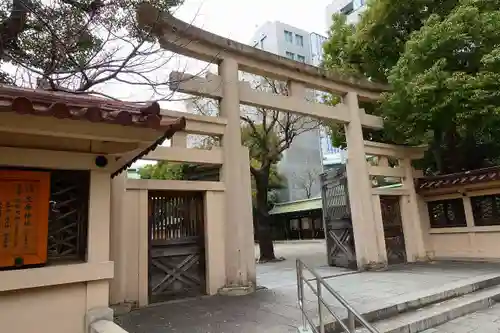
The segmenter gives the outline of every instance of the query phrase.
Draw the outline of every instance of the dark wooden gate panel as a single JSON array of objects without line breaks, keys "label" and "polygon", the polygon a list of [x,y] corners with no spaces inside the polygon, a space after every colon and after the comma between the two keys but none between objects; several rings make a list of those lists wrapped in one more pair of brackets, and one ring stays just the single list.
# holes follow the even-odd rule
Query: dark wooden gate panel
[{"label": "dark wooden gate panel", "polygon": [[384,235],[386,247],[388,262],[390,264],[406,263],[406,253],[400,206],[400,198],[397,196],[381,196],[380,198],[383,224],[384,226]]},{"label": "dark wooden gate panel", "polygon": [[323,211],[324,229],[326,233],[327,253],[328,261],[329,265],[334,266],[346,267],[355,269],[357,267],[354,242],[354,237],[351,218],[349,200],[347,189],[347,175],[345,166],[342,166],[337,169],[334,169],[320,175],[322,189]]},{"label": "dark wooden gate panel", "polygon": [[[345,165],[338,168],[327,171],[320,176],[322,188],[323,210],[323,216],[326,233],[327,249],[328,261],[329,265],[345,267],[356,269],[356,265],[355,243],[349,201],[347,175]],[[385,240],[388,260],[389,264],[406,263],[406,253],[400,208],[400,198],[397,196],[381,196],[381,206]]]},{"label": "dark wooden gate panel", "polygon": [[203,193],[199,192],[155,191],[150,191],[149,196],[150,261],[149,270],[149,291],[150,303],[174,299],[200,295],[205,293],[204,223],[204,216]]}]

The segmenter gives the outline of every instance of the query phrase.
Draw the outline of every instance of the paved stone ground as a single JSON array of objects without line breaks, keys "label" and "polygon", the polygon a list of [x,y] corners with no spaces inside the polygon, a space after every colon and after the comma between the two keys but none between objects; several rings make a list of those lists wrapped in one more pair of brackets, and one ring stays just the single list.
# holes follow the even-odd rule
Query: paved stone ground
[{"label": "paved stone ground", "polygon": [[[119,323],[130,333],[160,333],[175,332],[198,333],[235,333],[272,332],[280,333],[295,332],[301,324],[301,314],[297,306],[297,295],[295,265],[295,258],[299,257],[319,272],[334,289],[360,311],[376,308],[392,302],[398,298],[404,297],[453,282],[498,271],[498,265],[442,263],[436,264],[397,266],[388,271],[376,272],[352,273],[343,269],[326,266],[326,258],[324,252],[324,246],[321,242],[276,244],[276,255],[288,257],[284,262],[261,264],[257,266],[258,284],[268,288],[247,296],[237,297],[222,297],[218,296],[161,304],[134,311],[117,319]],[[307,309],[316,314],[317,302],[311,292],[306,292]],[[345,313],[333,297],[325,295],[326,300],[340,315]]]},{"label": "paved stone ground", "polygon": [[474,332],[481,333],[496,333],[500,332],[500,303],[491,308],[473,313],[456,319],[434,328],[422,332],[424,333],[470,333]]},{"label": "paved stone ground", "polygon": [[[269,289],[289,286],[296,287],[296,259],[299,258],[307,265],[315,270],[320,276],[325,278],[344,274],[352,272],[346,269],[337,267],[331,267],[327,264],[325,240],[313,240],[311,241],[293,241],[275,244],[275,253],[276,257],[283,257],[287,259],[280,262],[258,264],[256,269],[257,271],[257,285],[264,286]],[[259,258],[259,249],[257,245],[255,247],[256,258]],[[313,278],[310,274],[306,277]]]}]

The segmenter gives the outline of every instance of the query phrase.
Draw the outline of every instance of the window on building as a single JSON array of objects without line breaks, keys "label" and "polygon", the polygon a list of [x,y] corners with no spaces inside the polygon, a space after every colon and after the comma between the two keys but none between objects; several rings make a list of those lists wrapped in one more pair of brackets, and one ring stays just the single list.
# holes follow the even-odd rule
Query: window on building
[{"label": "window on building", "polygon": [[297,61],[300,62],[305,63],[305,57],[301,55],[297,55]]},{"label": "window on building", "polygon": [[293,60],[295,59],[295,54],[291,52],[286,51],[286,57]]},{"label": "window on building", "polygon": [[351,2],[350,2],[340,10],[340,13],[347,15],[351,14],[354,10],[354,4],[352,0]]},{"label": "window on building", "polygon": [[314,221],[314,227],[317,231],[318,230],[323,228],[322,221],[320,218],[315,218]]},{"label": "window on building", "polygon": [[304,45],[304,39],[302,35],[297,34],[296,33],[295,38],[296,45],[303,47]]},{"label": "window on building", "polygon": [[311,227],[310,218],[306,217],[304,218],[302,218],[301,221],[302,225],[302,229],[310,229]]},{"label": "window on building", "polygon": [[428,202],[428,209],[430,221],[431,228],[463,227],[467,225],[464,211],[463,200],[460,198],[456,199],[442,200]]},{"label": "window on building", "polygon": [[293,36],[292,32],[285,30],[284,33],[286,42],[293,43]]},{"label": "window on building", "polygon": [[474,220],[474,224],[477,226],[487,226],[500,225],[500,194],[494,194],[496,195],[491,195],[471,197],[471,202]]}]

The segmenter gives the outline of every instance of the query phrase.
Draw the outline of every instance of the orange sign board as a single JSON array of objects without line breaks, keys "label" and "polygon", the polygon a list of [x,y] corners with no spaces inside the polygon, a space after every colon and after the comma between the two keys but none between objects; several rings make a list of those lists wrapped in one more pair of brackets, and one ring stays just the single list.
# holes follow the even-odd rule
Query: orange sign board
[{"label": "orange sign board", "polygon": [[10,267],[41,264],[47,262],[47,252],[50,187],[50,172],[39,172],[11,170],[0,170],[0,267]]}]

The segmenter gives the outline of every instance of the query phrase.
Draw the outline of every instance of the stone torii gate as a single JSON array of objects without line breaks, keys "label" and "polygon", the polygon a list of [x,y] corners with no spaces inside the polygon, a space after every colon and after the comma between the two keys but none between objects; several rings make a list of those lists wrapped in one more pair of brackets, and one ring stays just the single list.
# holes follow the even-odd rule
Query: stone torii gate
[{"label": "stone torii gate", "polygon": [[[238,288],[251,286],[255,284],[253,249],[249,249],[253,240],[251,214],[245,214],[242,221],[241,212],[248,210],[250,200],[240,186],[241,172],[241,158],[240,104],[277,110],[345,124],[348,152],[347,167],[352,216],[358,267],[364,269],[388,265],[384,247],[380,245],[384,238],[381,219],[373,214],[380,214],[380,207],[375,207],[366,156],[367,151],[363,139],[362,128],[382,129],[383,125],[382,118],[367,114],[359,106],[359,101],[376,101],[388,87],[365,80],[343,76],[266,52],[202,30],[177,19],[167,13],[163,13],[148,3],[142,3],[137,12],[138,22],[144,28],[150,29],[164,48],[180,54],[218,65],[218,75],[211,74],[204,78],[177,72],[171,74],[171,90],[220,100],[220,115],[227,123],[222,139],[223,159],[222,178],[225,188],[225,237],[224,241],[225,255],[224,264],[227,288]],[[238,70],[288,82],[289,96],[274,95],[252,89],[249,84],[238,80]],[[341,96],[342,102],[333,106],[306,101],[306,88],[323,91]],[[413,237],[416,244],[414,258],[425,258],[422,233],[416,233]],[[418,211],[416,199],[409,200],[412,212]],[[396,173],[411,177],[403,168]],[[380,173],[380,168],[374,171]],[[412,223],[421,223],[416,220]]]}]

